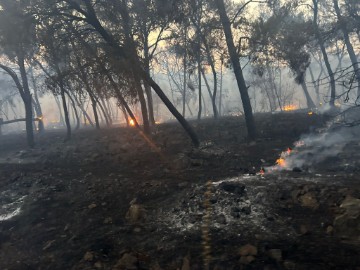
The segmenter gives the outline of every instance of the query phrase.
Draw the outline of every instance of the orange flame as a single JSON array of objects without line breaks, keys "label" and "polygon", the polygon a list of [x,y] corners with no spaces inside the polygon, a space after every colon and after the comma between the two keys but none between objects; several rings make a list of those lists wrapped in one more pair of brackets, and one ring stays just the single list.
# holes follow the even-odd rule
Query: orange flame
[{"label": "orange flame", "polygon": [[130,119],[129,121],[129,125],[133,127],[135,126],[135,122],[134,119]]},{"label": "orange flame", "polygon": [[283,110],[286,111],[292,111],[297,109],[297,106],[295,105],[287,105],[283,107]]},{"label": "orange flame", "polygon": [[280,157],[280,158],[276,160],[276,164],[281,167],[285,167],[286,166],[286,162],[285,159]]}]

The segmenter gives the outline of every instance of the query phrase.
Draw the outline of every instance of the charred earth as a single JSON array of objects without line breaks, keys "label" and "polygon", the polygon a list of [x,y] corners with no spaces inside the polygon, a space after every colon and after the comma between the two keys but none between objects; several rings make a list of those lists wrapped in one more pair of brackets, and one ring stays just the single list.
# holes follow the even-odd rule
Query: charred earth
[{"label": "charred earth", "polygon": [[[247,142],[245,123],[240,117],[222,118],[218,120],[208,119],[192,123],[203,142],[198,149],[194,149],[178,125],[170,123],[157,125],[149,141],[132,128],[120,128],[78,131],[71,142],[63,143],[63,132],[49,132],[37,138],[38,144],[33,150],[26,149],[24,135],[1,136],[0,145],[0,202],[0,269],[115,269],[204,269],[204,265],[209,264],[209,269],[360,269],[360,181],[360,142],[353,139],[345,142],[337,153],[322,158],[319,162],[305,162],[296,167],[279,168],[276,161],[288,147],[295,148],[293,144],[324,129],[328,120],[318,114],[296,113],[266,114],[256,115],[259,136],[256,142]],[[311,150],[306,160],[317,155],[316,145],[308,144],[307,151]]]}]

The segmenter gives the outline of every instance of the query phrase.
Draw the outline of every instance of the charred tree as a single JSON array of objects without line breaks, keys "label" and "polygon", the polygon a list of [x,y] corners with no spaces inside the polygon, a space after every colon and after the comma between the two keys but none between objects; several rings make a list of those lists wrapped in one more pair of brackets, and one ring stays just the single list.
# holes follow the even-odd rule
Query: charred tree
[{"label": "charred tree", "polygon": [[249,138],[253,140],[256,138],[256,131],[255,122],[253,116],[252,108],[250,100],[248,93],[248,88],[246,85],[245,81],[240,64],[239,60],[234,43],[232,34],[231,25],[225,9],[225,5],[223,0],[215,0],[216,5],[219,12],[221,22],[226,37],[226,41],[232,65],[233,65],[234,72],[237,82],[242,101],[248,133]]},{"label": "charred tree", "polygon": [[333,0],[333,3],[339,25],[344,37],[344,41],[351,61],[354,72],[358,85],[358,87],[357,96],[360,97],[360,76],[359,61],[355,53],[354,49],[350,40],[349,33],[347,26],[346,20],[342,15],[339,7],[338,0]]},{"label": "charred tree", "polygon": [[314,17],[313,21],[316,39],[317,39],[319,46],[321,50],[324,61],[330,80],[330,87],[331,91],[330,100],[330,106],[334,107],[336,93],[335,82],[335,77],[331,67],[325,47],[323,38],[320,32],[320,30],[318,24],[318,0],[313,0],[314,10]]},{"label": "charred tree", "polygon": [[11,76],[19,92],[24,104],[25,110],[25,119],[26,119],[25,123],[26,127],[27,141],[28,146],[32,148],[35,144],[33,130],[33,122],[32,103],[32,99],[31,94],[29,89],[27,77],[24,63],[24,59],[20,56],[18,59],[18,65],[20,69],[21,79],[22,77],[22,84],[20,81],[16,73],[10,68],[1,64],[0,63],[0,68],[2,69]]}]

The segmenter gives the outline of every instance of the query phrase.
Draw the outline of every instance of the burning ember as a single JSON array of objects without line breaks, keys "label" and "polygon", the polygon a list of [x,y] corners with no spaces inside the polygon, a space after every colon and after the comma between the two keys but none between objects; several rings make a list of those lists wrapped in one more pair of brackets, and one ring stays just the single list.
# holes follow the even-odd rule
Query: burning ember
[{"label": "burning ember", "polygon": [[286,163],[285,159],[280,157],[280,158],[276,160],[276,164],[281,167],[286,167]]},{"label": "burning ember", "polygon": [[287,150],[281,153],[280,158],[279,157],[276,161],[276,165],[277,165],[284,168],[285,167],[287,166],[286,159],[292,152],[293,151],[291,147],[287,148]]},{"label": "burning ember", "polygon": [[133,127],[135,126],[135,122],[134,119],[130,119],[129,121],[129,125]]},{"label": "burning ember", "polygon": [[283,107],[283,110],[286,111],[292,111],[297,109],[297,106],[295,105],[287,105]]}]

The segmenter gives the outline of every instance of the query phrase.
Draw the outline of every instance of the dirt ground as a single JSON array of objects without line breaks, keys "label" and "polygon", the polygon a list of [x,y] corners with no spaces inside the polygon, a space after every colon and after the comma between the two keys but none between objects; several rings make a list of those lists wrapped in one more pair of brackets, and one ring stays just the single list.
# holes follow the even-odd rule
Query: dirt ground
[{"label": "dirt ground", "polygon": [[229,117],[218,120],[208,119],[192,123],[202,142],[201,148],[194,149],[178,123],[157,124],[151,137],[146,138],[133,128],[114,128],[97,131],[88,129],[75,132],[72,141],[64,142],[64,132],[48,130],[45,134],[38,135],[35,149],[26,149],[24,134],[8,135],[0,137],[0,269],[18,270],[43,269],[114,269],[183,269],[360,269],[360,218],[359,214],[360,182],[360,141],[353,142],[338,155],[306,169],[267,172],[263,175],[258,174],[260,168],[273,165],[281,152],[298,140],[302,134],[315,132],[326,123],[322,116],[299,113],[256,114],[259,137],[256,142],[247,142],[245,123],[241,117]]}]

